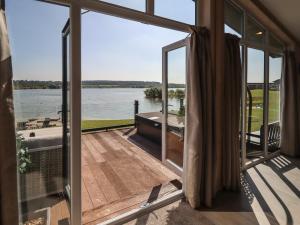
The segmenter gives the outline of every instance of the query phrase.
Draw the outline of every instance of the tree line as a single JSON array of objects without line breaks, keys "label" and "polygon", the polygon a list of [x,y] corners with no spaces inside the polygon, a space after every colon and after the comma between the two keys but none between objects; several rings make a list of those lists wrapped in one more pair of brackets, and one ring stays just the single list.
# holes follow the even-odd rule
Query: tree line
[{"label": "tree line", "polygon": [[[157,87],[157,88],[161,87],[161,83],[160,82],[150,81],[120,81],[100,80],[84,80],[86,81],[82,81],[82,88],[146,88]],[[60,81],[46,81],[26,80],[15,80],[13,81],[14,89],[18,90],[21,89],[61,89],[62,87],[62,82]],[[182,84],[169,84],[169,87],[174,88],[182,88],[185,86]]]}]

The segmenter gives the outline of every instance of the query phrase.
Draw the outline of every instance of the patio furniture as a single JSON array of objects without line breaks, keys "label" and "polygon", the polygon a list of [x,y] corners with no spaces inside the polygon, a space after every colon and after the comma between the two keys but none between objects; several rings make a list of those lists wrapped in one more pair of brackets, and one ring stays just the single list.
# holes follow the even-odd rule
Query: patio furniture
[{"label": "patio furniture", "polygon": [[[279,149],[280,139],[280,124],[277,120],[277,122],[275,122],[268,124],[268,133],[267,137],[268,149],[270,151],[275,151]],[[262,150],[264,145],[264,126],[262,125],[259,132],[255,133],[256,132],[251,133],[247,133],[247,144],[251,147],[255,149],[259,149]]]}]

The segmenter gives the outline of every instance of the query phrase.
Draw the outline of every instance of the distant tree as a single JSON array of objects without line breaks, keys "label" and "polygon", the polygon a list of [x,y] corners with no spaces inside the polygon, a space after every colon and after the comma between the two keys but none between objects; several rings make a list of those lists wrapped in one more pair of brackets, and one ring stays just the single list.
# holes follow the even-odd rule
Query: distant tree
[{"label": "distant tree", "polygon": [[181,89],[176,89],[175,93],[175,97],[179,99],[181,99],[185,97],[185,91]]},{"label": "distant tree", "polygon": [[[147,88],[144,92],[146,97],[149,98],[162,98],[162,90],[161,88],[153,87],[151,88]],[[185,91],[181,89],[172,90],[172,89],[168,91],[168,97],[171,98],[183,99],[185,96]]]},{"label": "distant tree", "polygon": [[162,97],[162,90],[161,88],[153,87],[151,88],[147,88],[144,92],[146,97],[149,98],[157,98],[161,99]]}]

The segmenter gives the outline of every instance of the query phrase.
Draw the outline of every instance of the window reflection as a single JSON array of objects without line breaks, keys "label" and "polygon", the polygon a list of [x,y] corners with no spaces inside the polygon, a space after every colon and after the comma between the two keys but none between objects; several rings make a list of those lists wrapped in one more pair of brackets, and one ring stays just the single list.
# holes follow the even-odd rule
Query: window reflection
[{"label": "window reflection", "polygon": [[234,34],[240,37],[242,36],[242,30],[243,16],[243,12],[239,9],[231,4],[227,2],[226,1],[224,6],[225,14],[225,32],[228,33]]},{"label": "window reflection", "polygon": [[268,141],[268,152],[272,152],[279,149],[280,135],[280,86],[281,82],[282,64],[282,57],[281,55],[271,54],[269,58],[269,95],[268,118],[268,123],[269,133],[273,134],[268,136],[269,140]]},{"label": "window reflection", "polygon": [[253,19],[248,16],[247,15],[246,22],[247,20],[246,29],[246,38],[247,40],[255,43],[264,44],[265,42],[265,33],[266,33],[264,29],[256,23]]},{"label": "window reflection", "polygon": [[273,34],[269,34],[269,45],[272,47],[279,49],[283,49],[284,47],[284,46]]}]

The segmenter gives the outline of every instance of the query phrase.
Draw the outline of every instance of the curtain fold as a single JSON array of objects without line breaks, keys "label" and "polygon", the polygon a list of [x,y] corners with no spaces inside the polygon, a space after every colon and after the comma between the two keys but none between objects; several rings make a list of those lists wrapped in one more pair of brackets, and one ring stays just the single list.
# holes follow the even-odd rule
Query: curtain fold
[{"label": "curtain fold", "polygon": [[295,52],[291,51],[286,51],[284,57],[284,61],[282,78],[281,87],[281,124],[281,141],[280,145],[281,153],[290,156],[300,156],[300,87],[300,76],[299,71],[297,71],[297,65]]},{"label": "curtain fold", "polygon": [[6,22],[5,13],[3,9],[3,1],[1,1],[0,22],[0,224],[6,225],[13,225],[18,224],[18,212],[17,177],[16,148],[14,115],[12,90],[12,67]]},{"label": "curtain fold", "polygon": [[[224,94],[222,97],[223,104],[221,108],[224,109],[223,118],[217,125],[216,102],[216,81],[213,70],[214,66],[212,62],[210,36],[209,31],[205,28],[200,28],[192,31],[190,43],[189,68],[189,73],[187,77],[187,85],[186,89],[187,96],[185,146],[186,155],[185,192],[187,200],[193,208],[198,208],[202,206],[212,207],[213,198],[220,189],[239,190],[240,184],[239,133],[239,118],[241,87],[241,65],[239,49],[239,41],[237,37],[230,36],[226,36],[225,57],[225,77],[223,85]],[[222,132],[222,149],[217,149],[216,145],[218,132]],[[217,168],[222,168],[222,176],[218,175]],[[220,128],[221,126],[222,131],[215,131]],[[221,150],[222,156],[218,156]]]},{"label": "curtain fold", "polygon": [[240,108],[241,98],[242,76],[242,69],[240,53],[240,47],[239,43],[240,39],[236,36],[231,34],[225,34],[225,41],[224,56],[225,60],[224,77],[224,104],[223,123],[224,121],[223,130],[223,149],[222,159],[223,165],[222,169],[223,175],[223,184],[225,189],[232,190],[239,190],[240,186],[240,146],[239,142]]},{"label": "curtain fold", "polygon": [[186,180],[186,196],[187,200],[193,208],[198,208],[202,204],[208,206],[212,206],[212,198],[215,196],[216,184],[212,175],[215,174],[214,167],[215,162],[213,129],[214,125],[213,117],[214,113],[214,103],[213,99],[214,93],[214,81],[211,57],[211,47],[209,31],[203,27],[192,31],[190,42],[189,69],[189,73],[187,77],[187,85],[186,89],[187,97],[187,108],[185,140],[185,150],[187,155]]}]

